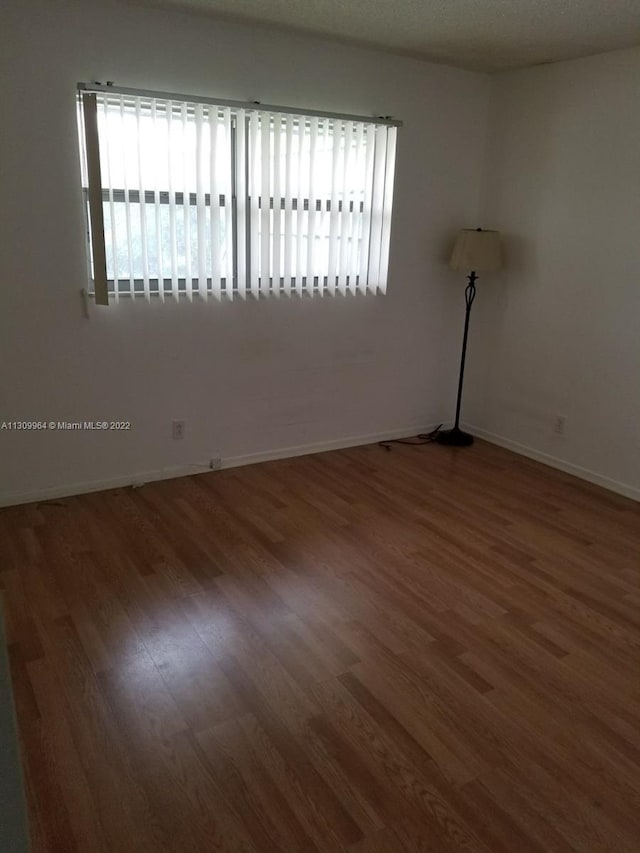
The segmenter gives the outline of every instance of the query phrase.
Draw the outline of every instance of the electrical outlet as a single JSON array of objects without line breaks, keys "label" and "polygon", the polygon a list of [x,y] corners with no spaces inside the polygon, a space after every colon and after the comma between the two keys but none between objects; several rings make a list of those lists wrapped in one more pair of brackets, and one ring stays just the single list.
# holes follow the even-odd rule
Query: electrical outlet
[{"label": "electrical outlet", "polygon": [[181,420],[173,420],[172,425],[172,440],[181,440],[184,438],[185,430],[185,421]]},{"label": "electrical outlet", "polygon": [[222,463],[221,457],[215,456],[210,459],[209,464],[209,470],[219,470],[221,467],[221,461]]},{"label": "electrical outlet", "polygon": [[554,424],[553,428],[555,433],[559,435],[564,435],[565,433],[566,422],[567,418],[563,415],[556,415],[554,420]]}]

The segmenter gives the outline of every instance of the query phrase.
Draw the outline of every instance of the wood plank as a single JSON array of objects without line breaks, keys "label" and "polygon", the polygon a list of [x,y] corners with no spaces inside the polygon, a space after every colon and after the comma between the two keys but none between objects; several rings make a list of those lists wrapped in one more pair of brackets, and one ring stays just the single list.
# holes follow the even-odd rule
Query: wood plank
[{"label": "wood plank", "polygon": [[640,505],[478,440],[471,448],[369,446],[0,510],[0,587],[6,602],[8,642],[35,853],[146,853],[210,850],[225,853],[548,853],[636,853],[640,834]]}]

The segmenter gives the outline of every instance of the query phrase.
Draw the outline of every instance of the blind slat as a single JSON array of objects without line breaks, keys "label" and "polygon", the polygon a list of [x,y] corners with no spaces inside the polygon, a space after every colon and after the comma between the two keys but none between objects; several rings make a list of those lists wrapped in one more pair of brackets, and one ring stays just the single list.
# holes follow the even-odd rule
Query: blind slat
[{"label": "blind slat", "polygon": [[236,189],[237,193],[235,226],[237,251],[236,282],[237,293],[242,299],[246,298],[247,277],[246,260],[247,241],[246,236],[247,223],[246,208],[247,187],[246,178],[247,151],[246,142],[246,113],[241,109],[236,118],[236,156],[235,160],[236,174]]},{"label": "blind slat", "polygon": [[297,180],[296,200],[297,206],[295,220],[295,291],[298,296],[302,296],[304,291],[304,260],[306,256],[304,242],[305,215],[304,206],[300,201],[308,197],[308,171],[304,167],[304,162],[306,146],[306,124],[299,122],[296,136],[297,144],[296,167],[294,174]]},{"label": "blind slat", "polygon": [[366,129],[366,152],[364,186],[364,203],[362,227],[363,237],[366,237],[366,244],[364,240],[360,255],[359,288],[361,293],[366,293],[368,288],[369,272],[369,246],[371,223],[373,191],[375,125],[368,125]]},{"label": "blind slat", "polygon": [[307,252],[306,263],[307,285],[306,289],[309,293],[313,292],[314,276],[316,269],[316,256],[315,245],[316,241],[317,195],[319,189],[316,171],[316,159],[319,124],[317,118],[310,118],[309,161],[309,189],[308,193],[309,203],[307,230]]},{"label": "blind slat", "polygon": [[397,136],[397,129],[390,126],[387,130],[387,146],[385,162],[385,174],[384,197],[382,217],[381,257],[380,264],[380,282],[379,287],[382,293],[386,293],[388,273],[392,208],[394,180],[394,170],[391,165],[395,163]]},{"label": "blind slat", "polygon": [[271,245],[270,234],[271,230],[270,223],[271,213],[270,209],[271,191],[270,184],[271,162],[271,114],[262,114],[260,122],[260,159],[261,166],[260,209],[260,293],[265,296],[269,294],[270,284],[270,267]]},{"label": "blind slat", "polygon": [[[212,177],[210,184],[210,242],[212,293],[216,299],[221,300],[221,262],[219,248],[219,238],[221,221],[220,214],[219,196],[215,191],[215,181]],[[210,157],[210,172],[213,177],[216,173],[216,163],[218,148],[218,139],[219,119],[218,110],[213,106],[209,111]]]},{"label": "blind slat", "polygon": [[293,148],[293,117],[289,114],[286,119],[285,142],[286,146],[285,167],[286,174],[285,179],[285,204],[284,227],[284,291],[287,296],[291,295],[294,270],[293,251],[294,246],[293,235],[293,171],[294,167]]},{"label": "blind slat", "polygon": [[[164,267],[163,250],[162,225],[162,213],[160,203],[160,192],[165,189],[161,184],[161,175],[157,168],[154,175],[154,217],[158,280],[158,291],[161,301],[164,301],[165,296],[164,285]],[[161,130],[157,115],[157,104],[154,98],[151,105],[153,135],[155,139],[165,136]],[[117,286],[114,292],[118,292]]]},{"label": "blind slat", "polygon": [[280,297],[281,265],[281,223],[282,217],[281,202],[283,194],[281,168],[281,147],[283,139],[282,126],[282,117],[278,114],[274,114],[273,119],[274,132],[273,145],[273,193],[274,203],[273,208],[272,243],[271,247],[273,274],[273,293],[276,297]]},{"label": "blind slat", "polygon": [[[111,159],[113,146],[110,142],[109,123],[111,115],[107,109],[106,100],[103,105],[103,118],[105,129],[103,136],[104,142],[104,156],[106,168],[106,175],[108,190],[110,221],[111,255],[113,277],[116,281],[119,277],[117,224],[114,200],[113,186],[111,175]],[[114,301],[119,302],[119,291],[118,287],[114,287]]]},{"label": "blind slat", "polygon": [[177,206],[176,202],[174,172],[175,148],[174,139],[173,104],[170,100],[166,105],[167,123],[167,169],[169,193],[169,233],[171,268],[171,289],[173,297],[178,301],[179,295],[176,224],[177,220]]},{"label": "blind slat", "polygon": [[231,113],[229,108],[223,108],[224,122],[224,159],[225,167],[222,174],[222,181],[216,172],[212,172],[211,189],[211,196],[216,195],[216,184],[220,183],[223,189],[225,201],[224,216],[225,225],[224,244],[224,260],[225,294],[229,299],[233,299],[233,235],[232,182],[231,121]]},{"label": "blind slat", "polygon": [[249,122],[250,162],[250,187],[249,192],[250,200],[250,286],[252,295],[258,299],[260,292],[259,280],[260,266],[259,221],[260,210],[259,205],[259,194],[261,183],[261,166],[259,154],[259,117],[257,113],[253,113],[250,117]]},{"label": "blind slat", "polygon": [[196,210],[197,244],[198,290],[199,297],[206,300],[208,295],[206,247],[206,209],[205,200],[207,188],[205,184],[206,176],[206,170],[205,153],[206,143],[204,139],[204,113],[202,105],[196,105],[195,110],[196,142]]},{"label": "blind slat", "polygon": [[[182,181],[184,197],[189,198],[190,192],[189,172],[193,156],[193,148],[190,137],[186,103],[182,103],[180,109],[182,140]],[[192,267],[191,234],[191,204],[184,203],[182,208],[184,227],[184,254],[186,295],[190,301],[193,297],[193,287],[192,283],[193,277]]]},{"label": "blind slat", "polygon": [[340,213],[338,279],[338,288],[341,294],[345,295],[347,288],[347,282],[349,251],[349,230],[351,222],[350,204],[351,200],[349,191],[351,171],[353,164],[352,144],[353,138],[353,122],[349,121],[345,123],[344,142],[341,189],[342,208]]},{"label": "blind slat", "polygon": [[340,154],[343,122],[339,121],[334,123],[332,145],[332,167],[330,222],[328,254],[328,273],[327,284],[328,290],[331,295],[335,294],[337,277],[338,247],[338,241],[340,224],[339,207],[339,181],[341,176],[340,165]]},{"label": "blind slat", "polygon": [[359,169],[362,161],[362,154],[364,131],[364,126],[360,124],[356,127],[355,140],[355,150],[353,154],[354,162],[352,166],[358,177],[355,183],[353,202],[354,206],[354,211],[351,217],[349,234],[350,246],[347,274],[348,278],[348,288],[350,293],[355,294],[357,290],[358,258],[359,247],[362,234],[361,228],[362,216],[356,211],[359,211],[362,191]]},{"label": "blind slat", "polygon": [[[147,228],[146,205],[145,195],[144,191],[145,185],[143,174],[143,162],[142,155],[143,145],[137,144],[137,163],[139,194],[140,199],[139,204],[141,245],[143,280],[144,294],[147,301],[150,301],[149,263],[147,241]],[[135,111],[136,129],[139,140],[142,135],[140,98],[136,98],[135,105]]]},{"label": "blind slat", "polygon": [[369,261],[369,291],[373,293],[378,291],[380,280],[380,258],[382,247],[382,210],[384,198],[385,166],[387,127],[378,127],[375,131],[375,143],[372,200]]},{"label": "blind slat", "polygon": [[[119,100],[120,118],[120,133],[119,133],[122,164],[122,170],[123,184],[126,195],[129,189],[129,179],[131,167],[127,154],[126,143],[129,135],[127,132],[125,124],[126,120],[124,105],[124,98],[121,96]],[[131,207],[129,204],[125,204],[126,237],[129,262],[129,279],[131,295],[135,296],[134,281],[134,270],[132,261]]]},{"label": "blind slat", "polygon": [[102,177],[101,172],[97,100],[95,95],[89,95],[84,102],[83,107],[82,125],[84,129],[84,138],[86,149],[86,172],[88,192],[93,270],[96,304],[108,305],[108,288],[106,264],[106,249],[104,235],[104,211],[101,192]]}]

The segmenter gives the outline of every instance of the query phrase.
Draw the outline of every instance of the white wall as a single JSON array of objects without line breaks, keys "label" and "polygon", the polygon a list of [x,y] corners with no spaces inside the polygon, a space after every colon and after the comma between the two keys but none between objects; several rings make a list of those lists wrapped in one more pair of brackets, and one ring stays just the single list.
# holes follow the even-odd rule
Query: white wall
[{"label": "white wall", "polygon": [[[300,36],[98,0],[76,1],[5,0],[0,25],[2,74],[0,231],[2,246],[0,265],[0,420],[131,420],[134,429],[127,433],[0,433],[0,503],[88,487],[92,482],[129,481],[141,474],[208,460],[214,454],[230,458],[316,443],[346,443],[368,434],[406,432],[442,419],[453,408],[461,292],[442,260],[456,228],[476,224],[489,79],[485,76]],[[87,283],[75,118],[75,88],[77,81],[110,79],[124,85],[365,114],[391,114],[405,121],[399,140],[389,293],[384,297],[193,304],[122,304],[93,311],[90,321],[83,319],[78,291]],[[186,437],[181,443],[170,440],[171,419],[186,419]]]},{"label": "white wall", "polygon": [[[552,456],[556,464],[640,499],[640,49],[635,49],[493,76],[484,196],[485,223],[502,229],[507,237],[508,271],[480,280],[470,343],[470,366],[464,413],[466,422],[519,450],[544,458]],[[564,437],[552,432],[556,413],[567,417]]]}]

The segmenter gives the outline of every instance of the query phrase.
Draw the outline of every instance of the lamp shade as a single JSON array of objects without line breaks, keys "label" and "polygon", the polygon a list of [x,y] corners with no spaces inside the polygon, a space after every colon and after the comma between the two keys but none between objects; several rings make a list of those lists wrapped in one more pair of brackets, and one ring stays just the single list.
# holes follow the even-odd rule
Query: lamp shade
[{"label": "lamp shade", "polygon": [[500,269],[503,263],[500,232],[492,230],[484,230],[479,229],[463,229],[458,234],[450,262],[450,268],[461,271],[494,272]]}]

